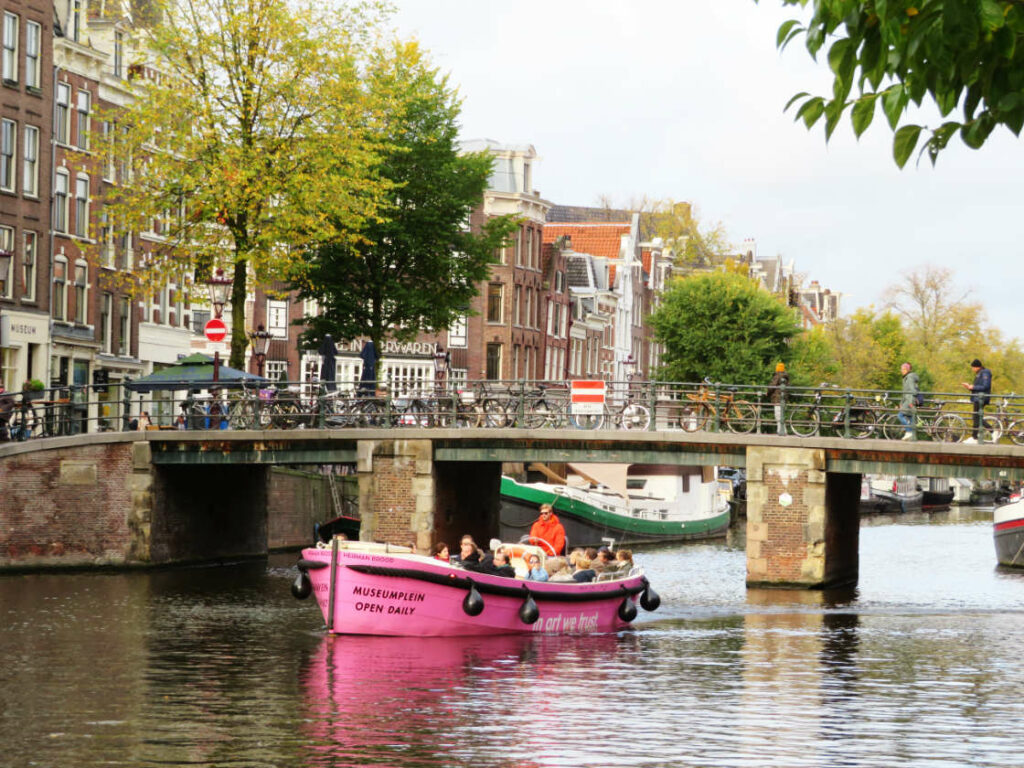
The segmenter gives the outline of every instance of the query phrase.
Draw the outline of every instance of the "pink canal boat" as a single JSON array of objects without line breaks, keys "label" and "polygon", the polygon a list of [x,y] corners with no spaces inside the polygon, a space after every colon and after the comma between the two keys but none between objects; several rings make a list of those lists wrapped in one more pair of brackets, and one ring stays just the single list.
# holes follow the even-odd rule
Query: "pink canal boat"
[{"label": "pink canal boat", "polygon": [[636,601],[647,611],[654,611],[661,601],[639,568],[622,577],[586,583],[530,581],[475,572],[429,557],[416,555],[408,547],[334,539],[329,546],[303,549],[298,566],[300,572],[291,590],[299,600],[313,594],[324,616],[328,633],[395,636],[468,636],[501,633],[534,633],[572,634],[615,631],[629,625],[637,615]]}]

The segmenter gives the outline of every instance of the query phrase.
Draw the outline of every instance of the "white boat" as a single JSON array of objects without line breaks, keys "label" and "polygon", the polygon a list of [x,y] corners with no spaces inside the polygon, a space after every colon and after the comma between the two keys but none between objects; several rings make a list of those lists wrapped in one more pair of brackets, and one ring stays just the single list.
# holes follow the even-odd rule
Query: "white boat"
[{"label": "white boat", "polygon": [[1009,502],[997,506],[993,513],[993,531],[995,548],[999,564],[1014,567],[1024,567],[1024,495],[1018,492],[1010,496]]},{"label": "white boat", "polygon": [[530,468],[543,472],[552,482],[523,483],[506,476],[501,479],[500,537],[513,542],[528,533],[542,503],[551,503],[566,532],[569,546],[599,546],[612,540],[616,546],[649,542],[712,538],[725,535],[730,523],[730,509],[711,468],[658,466],[634,464],[568,464],[568,475],[563,478],[542,465],[533,464]]}]

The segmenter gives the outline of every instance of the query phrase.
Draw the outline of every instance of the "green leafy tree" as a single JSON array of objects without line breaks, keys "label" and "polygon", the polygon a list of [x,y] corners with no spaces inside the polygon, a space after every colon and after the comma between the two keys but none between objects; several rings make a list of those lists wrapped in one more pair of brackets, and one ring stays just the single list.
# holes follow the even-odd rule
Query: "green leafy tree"
[{"label": "green leafy tree", "polygon": [[428,62],[416,44],[396,44],[393,48],[376,52],[366,74],[369,89],[386,97],[391,108],[379,118],[376,128],[388,144],[372,169],[372,177],[388,190],[376,216],[367,219],[354,235],[323,244],[311,252],[309,262],[293,274],[293,284],[302,298],[317,299],[319,315],[305,317],[307,342],[329,333],[339,339],[371,338],[380,350],[384,339],[409,340],[421,332],[446,328],[467,308],[480,280],[486,279],[496,249],[504,245],[517,223],[513,217],[496,217],[486,222],[479,233],[468,229],[469,213],[482,202],[493,162],[489,153],[460,154],[458,148],[459,102],[454,91]]},{"label": "green leafy tree", "polygon": [[[894,133],[893,153],[896,163],[902,168],[925,133],[923,150],[933,163],[952,137],[958,134],[967,146],[979,149],[997,126],[1005,126],[1018,136],[1024,123],[1024,3],[1017,0],[782,0],[784,5],[812,6],[813,12],[806,26],[801,19],[789,19],[778,29],[777,44],[781,49],[801,34],[813,58],[827,45],[827,60],[834,77],[831,97],[799,92],[786,107],[797,105],[796,115],[809,129],[823,117],[826,140],[831,136],[845,111],[849,110],[854,131],[858,137],[869,127],[880,108]],[[926,102],[934,103],[943,121],[937,126],[926,127],[912,123],[901,124],[911,106]]]},{"label": "green leafy tree", "polygon": [[[839,318],[828,327],[826,335],[837,364],[837,376],[833,379],[822,379],[841,386],[856,389],[875,389],[879,390],[898,389],[901,385],[900,364],[908,359],[907,344],[900,319],[891,313],[878,314],[873,308],[858,310],[846,317]],[[920,371],[919,361],[910,360],[915,366]]]},{"label": "green leafy tree", "polygon": [[685,267],[707,267],[724,264],[732,250],[723,224],[704,225],[700,222],[690,203],[674,201],[670,199],[653,203],[641,215],[641,228],[660,238],[674,250],[676,264]]},{"label": "green leafy tree", "polygon": [[831,382],[840,381],[840,367],[831,341],[829,329],[823,325],[817,325],[804,331],[794,339],[791,345],[787,364],[791,387],[814,387],[823,382]]},{"label": "green leafy tree", "polygon": [[789,343],[800,331],[792,310],[743,276],[723,272],[697,274],[674,281],[665,292],[662,303],[650,318],[656,340],[665,346],[662,368],[657,372],[660,379],[693,382],[708,377],[715,381],[743,384],[756,384],[769,382],[776,363],[788,359]]},{"label": "green leafy tree", "polygon": [[[380,22],[371,3],[349,9],[302,0],[246,0],[236,3],[213,0],[157,0],[149,5],[151,26],[141,31],[132,69],[133,101],[93,123],[116,127],[96,136],[97,146],[125,171],[105,207],[107,234],[136,234],[136,258],[132,278],[145,291],[157,290],[170,280],[189,293],[218,267],[233,277],[231,366],[242,367],[246,345],[245,306],[250,279],[265,286],[288,275],[292,264],[303,253],[290,244],[343,240],[374,214],[385,179],[368,174],[380,147],[374,120],[388,105],[364,86],[360,74],[363,35],[372,35]],[[145,241],[138,233],[154,234]]]}]

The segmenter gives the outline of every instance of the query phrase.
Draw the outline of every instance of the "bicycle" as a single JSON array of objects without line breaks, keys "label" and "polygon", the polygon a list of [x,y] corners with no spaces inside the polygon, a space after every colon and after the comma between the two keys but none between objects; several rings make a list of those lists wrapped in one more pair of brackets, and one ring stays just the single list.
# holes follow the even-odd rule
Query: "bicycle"
[{"label": "bicycle", "polygon": [[838,389],[822,382],[814,392],[811,402],[800,402],[787,409],[786,423],[789,430],[795,435],[805,437],[820,435],[824,426],[830,428],[837,436],[864,439],[876,431],[878,418],[874,408],[863,398],[850,398],[848,403],[841,406],[825,404],[824,389]]},{"label": "bicycle", "polygon": [[737,388],[731,387],[725,392],[712,392],[713,383],[706,377],[696,393],[687,393],[686,397],[690,402],[681,409],[679,423],[684,431],[693,432],[704,428],[707,422],[717,423],[720,429],[727,429],[732,432],[746,434],[754,430],[758,422],[758,412],[753,404],[736,398]]},{"label": "bicycle", "polygon": [[485,426],[498,428],[515,426],[530,429],[559,426],[565,410],[564,405],[560,400],[547,393],[547,385],[538,382],[535,388],[527,390],[525,383],[518,388],[519,392],[510,389],[502,393],[488,395],[486,388],[482,389],[484,395],[481,404]]},{"label": "bicycle", "polygon": [[1009,395],[1002,397],[996,414],[985,414],[982,419],[980,436],[985,443],[998,443],[1003,436],[1009,432],[1012,422],[1020,420],[1020,415],[1009,412],[1010,399],[1016,396],[1012,391]]},{"label": "bicycle", "polygon": [[612,413],[615,424],[623,430],[647,431],[651,422],[651,414],[650,409],[644,402],[642,388],[630,381],[628,385],[625,399],[622,404]]},{"label": "bicycle", "polygon": [[[925,405],[913,409],[912,429],[915,435],[923,434],[938,442],[959,442],[964,439],[968,428],[964,419],[956,413],[944,411],[947,401],[934,401],[931,407],[926,400]],[[880,424],[883,436],[888,440],[903,439],[908,427],[899,420],[897,412],[890,411],[883,416]],[[886,396],[881,402],[888,401]]]}]

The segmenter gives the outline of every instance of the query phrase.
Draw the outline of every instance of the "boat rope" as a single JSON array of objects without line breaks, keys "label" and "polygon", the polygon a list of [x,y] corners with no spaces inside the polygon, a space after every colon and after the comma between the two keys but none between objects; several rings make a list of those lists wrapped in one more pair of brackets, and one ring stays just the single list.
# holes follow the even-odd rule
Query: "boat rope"
[{"label": "boat rope", "polygon": [[641,584],[636,586],[616,585],[611,589],[578,591],[558,590],[531,590],[527,584],[519,584],[507,586],[477,581],[470,577],[464,577],[453,574],[432,573],[414,569],[379,566],[347,564],[346,567],[357,572],[369,575],[414,579],[439,585],[468,590],[474,586],[479,593],[513,597],[524,597],[531,596],[537,601],[584,602],[608,599],[612,597],[638,595],[648,588],[647,578],[643,578]]}]

